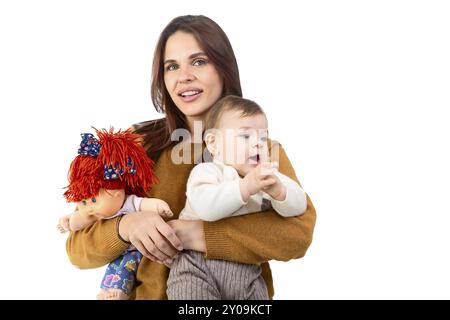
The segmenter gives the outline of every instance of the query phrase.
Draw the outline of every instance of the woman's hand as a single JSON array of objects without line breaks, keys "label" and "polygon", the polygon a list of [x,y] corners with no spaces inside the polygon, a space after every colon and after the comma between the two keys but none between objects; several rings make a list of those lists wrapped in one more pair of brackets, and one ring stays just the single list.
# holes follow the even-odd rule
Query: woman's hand
[{"label": "woman's hand", "polygon": [[139,251],[150,260],[168,265],[172,264],[172,259],[179,251],[183,250],[182,242],[177,236],[174,229],[166,223],[158,213],[141,211],[124,215],[119,225],[119,234],[123,239],[132,243],[136,248]]},{"label": "woman's hand", "polygon": [[206,252],[206,245],[204,236],[203,225],[203,221],[197,220],[183,220],[175,219],[167,222],[175,231],[177,236],[181,240],[184,249],[188,249],[197,251],[202,252]]}]

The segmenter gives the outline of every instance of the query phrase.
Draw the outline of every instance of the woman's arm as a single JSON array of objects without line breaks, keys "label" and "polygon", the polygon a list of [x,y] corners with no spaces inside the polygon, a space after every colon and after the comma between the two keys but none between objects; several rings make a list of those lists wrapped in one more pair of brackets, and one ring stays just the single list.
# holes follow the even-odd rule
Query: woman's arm
[{"label": "woman's arm", "polygon": [[[273,209],[262,212],[241,216],[233,217],[214,222],[203,222],[203,229],[206,245],[206,257],[210,259],[220,259],[252,264],[265,262],[271,259],[285,261],[292,259],[299,258],[304,256],[312,240],[316,217],[316,211],[309,197],[307,195],[307,208],[303,215],[289,218],[280,217]],[[279,157],[279,171],[285,175],[298,182],[295,172],[282,147],[277,142],[272,142],[271,152],[273,157],[278,147]]]},{"label": "woman's arm", "polygon": [[130,246],[118,237],[116,230],[117,218],[107,220],[101,220],[86,228],[79,231],[71,232],[66,243],[66,249],[70,260],[72,264],[82,269],[99,267],[105,265],[116,258]]},{"label": "woman's arm", "polygon": [[168,225],[158,213],[152,212],[134,212],[122,216],[121,223],[118,225],[119,218],[104,220],[100,220],[91,226],[80,231],[71,233],[66,243],[66,249],[69,257],[72,263],[80,268],[94,268],[99,267],[108,263],[116,258],[132,244],[145,256],[150,260],[168,264],[172,263],[171,258],[177,254],[182,249],[181,242],[177,237],[174,230]]}]

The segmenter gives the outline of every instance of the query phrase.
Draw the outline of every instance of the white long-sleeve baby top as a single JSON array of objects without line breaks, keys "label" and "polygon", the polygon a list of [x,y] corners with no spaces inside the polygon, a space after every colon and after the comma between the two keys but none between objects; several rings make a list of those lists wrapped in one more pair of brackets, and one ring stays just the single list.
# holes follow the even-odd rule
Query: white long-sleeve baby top
[{"label": "white long-sleeve baby top", "polygon": [[258,192],[250,197],[247,202],[243,201],[240,189],[240,182],[241,178],[236,169],[230,166],[215,160],[212,162],[208,162],[199,164],[193,168],[188,179],[186,195],[187,197],[185,208],[181,211],[179,218],[187,220],[195,220],[216,221],[227,217],[240,215],[267,210],[270,206],[282,216],[287,217],[297,216],[303,214],[307,208],[306,194],[297,182],[282,174],[277,171],[276,175],[286,188],[286,198],[282,201],[275,200],[263,191]]}]

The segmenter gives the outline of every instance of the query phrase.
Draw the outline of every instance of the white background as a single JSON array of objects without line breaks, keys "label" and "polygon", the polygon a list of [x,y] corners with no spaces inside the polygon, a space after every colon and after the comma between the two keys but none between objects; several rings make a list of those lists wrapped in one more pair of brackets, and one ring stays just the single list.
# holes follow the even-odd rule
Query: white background
[{"label": "white background", "polygon": [[244,96],[258,101],[268,114],[272,137],[282,142],[304,187],[316,206],[318,217],[313,243],[304,259],[273,263],[275,299],[415,299],[450,299],[449,137],[450,79],[450,7],[447,1],[175,1],[1,1],[0,9],[1,210],[0,231],[2,299],[94,299],[104,269],[78,270],[70,264],[65,252],[65,236],[56,232],[55,226],[59,217],[73,209],[62,197],[67,170],[80,142],[79,133],[88,131],[90,126],[126,128],[133,123],[157,117],[150,100],[150,72],[154,47],[160,32],[173,17],[186,14],[205,14],[220,24],[229,37],[238,59]]}]

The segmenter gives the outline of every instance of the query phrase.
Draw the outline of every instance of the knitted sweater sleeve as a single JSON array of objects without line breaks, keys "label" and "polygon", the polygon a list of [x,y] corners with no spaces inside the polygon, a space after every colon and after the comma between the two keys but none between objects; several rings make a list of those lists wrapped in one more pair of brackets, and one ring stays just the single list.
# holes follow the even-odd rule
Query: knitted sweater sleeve
[{"label": "knitted sweater sleeve", "polygon": [[[288,218],[282,217],[272,209],[257,213],[229,218],[213,222],[204,222],[204,229],[206,245],[206,259],[219,259],[244,263],[255,264],[265,262],[273,259],[283,261],[299,258],[304,256],[312,240],[316,217],[316,211],[309,197],[307,195],[307,208],[303,215]],[[293,168],[283,148],[276,142],[272,142],[271,150],[272,156],[277,149],[279,156],[279,171],[300,184]]]},{"label": "knitted sweater sleeve", "polygon": [[72,264],[82,269],[93,268],[99,267],[105,265],[116,258],[130,246],[118,238],[116,228],[117,218],[106,220],[101,220],[90,226],[82,230],[74,232],[71,232],[66,242],[66,249],[70,260]]}]

